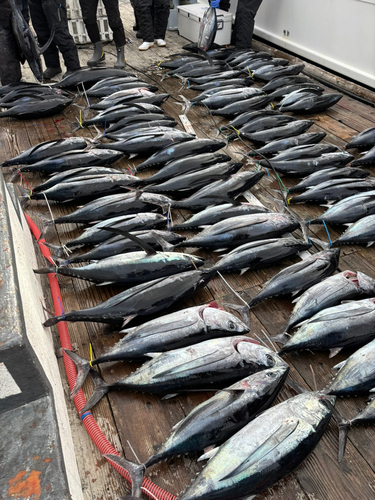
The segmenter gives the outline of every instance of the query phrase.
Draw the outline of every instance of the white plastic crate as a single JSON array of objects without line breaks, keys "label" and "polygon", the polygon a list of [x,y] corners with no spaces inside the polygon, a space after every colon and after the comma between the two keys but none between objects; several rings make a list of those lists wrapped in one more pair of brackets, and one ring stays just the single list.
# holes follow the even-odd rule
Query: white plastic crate
[{"label": "white plastic crate", "polygon": [[[91,42],[86,29],[85,25],[82,19],[69,19],[68,22],[69,31],[72,36],[76,45],[92,43]],[[109,26],[107,16],[103,17],[98,17],[97,19],[100,36],[101,41],[113,41],[113,33]]]},{"label": "white plastic crate", "polygon": [[[178,16],[178,29],[180,36],[184,37],[193,42],[197,42],[198,40],[200,27],[204,13],[208,6],[197,2],[196,4],[177,6]],[[232,19],[233,17],[231,13],[218,9],[216,9],[218,28],[214,42],[220,45],[226,45],[230,44],[231,39]]]},{"label": "white plastic crate", "polygon": [[[66,2],[67,14],[67,18],[70,19],[82,19],[82,14],[80,6],[79,0],[67,0]],[[97,13],[97,17],[106,17],[106,11],[103,3],[102,0],[99,0],[98,4]]]}]

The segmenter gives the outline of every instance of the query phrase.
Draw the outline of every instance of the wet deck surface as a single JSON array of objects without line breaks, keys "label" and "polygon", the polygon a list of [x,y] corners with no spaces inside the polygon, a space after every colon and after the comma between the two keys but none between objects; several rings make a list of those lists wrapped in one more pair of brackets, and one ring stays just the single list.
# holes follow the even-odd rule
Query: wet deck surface
[{"label": "wet deck surface", "polygon": [[[341,464],[337,463],[338,437],[336,425],[332,422],[317,448],[298,469],[258,498],[293,500],[314,500],[369,499],[375,497],[375,429],[371,426],[350,430],[346,454]],[[171,428],[198,404],[211,395],[207,393],[193,393],[165,401],[156,396],[123,392],[112,392],[93,409],[93,415],[107,438],[117,450],[131,460],[136,460],[132,450],[143,463],[168,436]],[[13,119],[2,119],[0,129],[0,162],[12,157],[23,150],[42,141],[70,136],[79,119],[79,112],[86,116],[93,112],[78,106],[85,106],[85,100],[82,96],[62,114],[45,120],[18,121]],[[89,500],[114,499],[124,494],[127,488],[125,482],[102,458],[88,438],[71,401],[67,396],[67,402],[85,498]],[[345,96],[339,103],[325,113],[313,116],[315,124],[309,131],[327,131],[325,140],[341,146],[360,131],[375,125],[375,109]],[[168,48],[156,48],[141,54],[137,49],[139,43],[131,30],[133,19],[130,5],[124,2],[121,6],[128,34],[133,40],[133,44],[127,46],[127,62],[133,67],[142,71],[137,73],[157,81],[177,100],[181,94],[188,98],[198,94],[190,90],[181,89],[181,81],[170,78],[160,81],[163,72],[151,67],[170,54],[179,52],[186,41],[173,32],[167,34]],[[350,352],[346,351],[329,360],[327,353],[304,352],[300,355],[290,354],[285,357],[291,368],[291,377],[310,389],[326,387],[333,375],[332,367],[347,357]],[[163,488],[176,495],[187,486],[202,466],[196,463],[197,454],[177,458],[152,467],[147,472],[146,476]],[[81,280],[59,276],[65,311],[93,306],[121,291],[121,287],[97,287]],[[251,333],[261,337],[277,335],[282,332],[292,308],[291,300],[271,300],[256,305],[251,312]],[[120,338],[119,334],[100,324],[88,323],[68,324],[72,342],[80,355],[89,358],[89,343],[93,344],[94,358],[103,353]],[[286,261],[280,265],[242,275],[234,274],[225,276],[229,284],[246,300],[255,296],[266,281],[292,262]],[[342,247],[339,270],[363,271],[375,279],[374,248]],[[198,305],[214,300],[219,303],[239,301],[220,277],[215,277],[204,289],[194,295],[184,306]],[[215,124],[202,108],[193,108],[188,115],[198,137],[216,137]],[[135,363],[107,363],[99,368],[105,380],[111,383],[130,373],[139,365]],[[48,234],[47,241],[60,245],[81,233],[78,225],[65,224]],[[337,408],[344,417],[351,418],[366,404],[364,397],[338,400]],[[278,187],[274,177],[265,177],[251,192],[267,205],[265,196]],[[298,205],[292,209],[306,220],[323,213],[324,208],[312,205]],[[40,225],[39,213],[50,219],[46,203],[33,201],[26,212]],[[181,109],[179,103],[171,97],[164,106],[166,113],[178,119]],[[75,206],[50,203],[54,217],[71,212]],[[227,148],[229,154],[238,160],[238,153],[248,152],[241,142],[234,142]],[[42,177],[35,174],[24,174],[23,184],[38,185]],[[327,234],[322,226],[314,226],[311,230],[314,236],[327,242]],[[94,137],[96,132],[93,127],[77,131],[75,135]],[[173,222],[179,222],[188,216],[188,212],[173,211]],[[115,164],[122,168],[138,164],[138,160],[122,160]],[[285,386],[276,402],[282,401],[294,394]],[[329,227],[331,240],[338,237],[343,228],[334,229]],[[196,251],[210,262],[218,258],[213,254]],[[88,398],[92,390],[91,382],[87,380],[83,391]],[[47,308],[51,308],[47,282],[45,279]],[[83,51],[79,53],[83,64],[89,56],[89,52]],[[60,358],[60,364],[67,395],[69,391]],[[297,182],[286,178],[283,182],[287,188]],[[217,126],[227,123],[225,119],[214,117]],[[254,169],[256,163],[250,160],[243,168]],[[108,45],[106,50],[114,54],[114,46]],[[108,65],[115,59],[108,53],[107,59]],[[149,176],[152,172],[147,171],[142,176]],[[184,232],[187,237],[194,233]],[[57,330],[51,333],[57,337]]]}]

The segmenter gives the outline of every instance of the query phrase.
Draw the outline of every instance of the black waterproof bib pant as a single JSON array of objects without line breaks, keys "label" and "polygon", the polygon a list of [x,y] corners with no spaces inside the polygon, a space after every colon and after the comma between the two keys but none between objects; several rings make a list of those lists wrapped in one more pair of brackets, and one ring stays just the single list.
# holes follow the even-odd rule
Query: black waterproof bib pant
[{"label": "black waterproof bib pant", "polygon": [[133,5],[137,21],[139,24],[141,34],[144,41],[151,43],[158,39],[164,39],[165,37],[170,11],[170,4],[169,0],[134,0]]},{"label": "black waterproof bib pant", "polygon": [[238,0],[235,22],[232,37],[232,44],[236,46],[237,49],[246,49],[251,48],[254,26],[254,18],[263,0]]},{"label": "black waterproof bib pant", "polygon": [[66,67],[68,71],[74,71],[80,68],[80,64],[77,49],[73,39],[69,32],[66,11],[66,0],[29,0],[30,15],[33,27],[37,35],[39,45],[43,46],[49,39],[53,26],[55,26],[55,35],[51,44],[43,55],[47,68],[60,68],[58,49],[59,49],[63,57]]},{"label": "black waterproof bib pant", "polygon": [[[109,25],[113,32],[113,36],[116,47],[120,47],[124,46],[126,42],[124,30],[120,14],[118,0],[103,0],[107,15]],[[96,14],[97,12],[98,0],[79,0],[82,12],[83,19],[91,42],[95,44],[100,41],[100,35],[98,27]]]}]

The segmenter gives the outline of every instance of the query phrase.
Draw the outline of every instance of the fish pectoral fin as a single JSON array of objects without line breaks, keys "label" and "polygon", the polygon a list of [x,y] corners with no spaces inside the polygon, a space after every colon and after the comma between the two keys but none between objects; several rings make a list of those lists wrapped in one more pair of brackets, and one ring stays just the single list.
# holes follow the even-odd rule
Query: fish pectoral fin
[{"label": "fish pectoral fin", "polygon": [[205,460],[209,460],[214,457],[217,453],[219,449],[219,447],[215,447],[217,448],[214,448],[200,456],[197,460],[199,462]]},{"label": "fish pectoral fin", "polygon": [[241,276],[249,270],[249,268],[243,268],[242,270],[241,268],[240,275]]},{"label": "fish pectoral fin", "polygon": [[332,366],[332,370],[341,370],[346,363],[348,361],[346,360],[344,361],[343,361],[339,363],[333,367]]},{"label": "fish pectoral fin", "polygon": [[106,281],[108,282],[106,282],[96,283],[96,286],[104,286],[111,285],[117,282]]},{"label": "fish pectoral fin", "polygon": [[329,358],[331,358],[337,355],[342,349],[341,347],[336,347],[338,348],[333,348],[328,351],[330,351]]},{"label": "fish pectoral fin", "polygon": [[373,245],[374,243],[374,241],[370,241],[372,242],[368,242],[366,246],[366,248],[367,248]]},{"label": "fish pectoral fin", "polygon": [[227,475],[219,480],[222,481],[232,478],[244,471],[267,456],[295,431],[299,423],[299,419],[290,419],[279,426],[276,432],[274,433],[267,439],[246,459],[237,467]]},{"label": "fish pectoral fin", "polygon": [[204,355],[199,358],[192,359],[180,365],[171,368],[155,375],[151,378],[155,379],[163,377],[167,375],[169,376],[175,374],[181,374],[192,369],[196,370],[202,367],[208,367],[211,363],[216,363],[227,358],[228,354],[221,355],[218,349],[214,352]]},{"label": "fish pectoral fin", "polygon": [[122,328],[125,328],[133,319],[137,317],[137,315],[131,315],[133,316],[129,316],[125,318],[123,318]]},{"label": "fish pectoral fin", "polygon": [[167,400],[171,399],[180,395],[179,393],[175,393],[171,394],[168,394],[162,397],[161,400]]},{"label": "fish pectoral fin", "polygon": [[163,354],[159,352],[151,352],[149,353],[145,353],[144,355],[153,359],[160,357]]}]

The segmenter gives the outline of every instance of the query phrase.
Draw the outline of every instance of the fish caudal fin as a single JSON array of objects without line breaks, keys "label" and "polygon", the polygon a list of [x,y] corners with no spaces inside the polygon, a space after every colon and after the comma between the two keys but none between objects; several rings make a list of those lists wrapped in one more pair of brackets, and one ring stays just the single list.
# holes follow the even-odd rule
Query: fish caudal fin
[{"label": "fish caudal fin", "polygon": [[82,386],[87,376],[91,369],[89,361],[88,361],[77,354],[63,347],[62,351],[72,360],[76,367],[77,371],[77,376],[75,384],[71,392],[71,396],[74,398],[78,393]]},{"label": "fish caudal fin", "polygon": [[80,412],[82,414],[90,410],[101,400],[103,396],[109,392],[111,386],[104,381],[101,377],[98,372],[94,370],[90,370],[89,372],[93,381],[95,386],[94,391],[92,395],[84,407]]},{"label": "fish caudal fin", "polygon": [[145,470],[144,464],[139,465],[129,461],[124,458],[114,454],[105,454],[104,457],[111,462],[112,462],[126,470],[129,474],[131,479],[132,485],[132,496],[140,498],[141,496],[141,487]]}]

